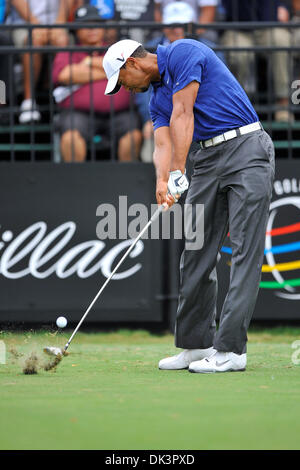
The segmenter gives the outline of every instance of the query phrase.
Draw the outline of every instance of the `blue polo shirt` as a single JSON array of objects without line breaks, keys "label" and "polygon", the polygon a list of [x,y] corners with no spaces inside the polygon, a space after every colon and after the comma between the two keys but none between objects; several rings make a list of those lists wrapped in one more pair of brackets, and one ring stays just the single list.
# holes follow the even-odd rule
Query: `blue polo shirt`
[{"label": "blue polo shirt", "polygon": [[168,46],[158,46],[157,53],[157,62],[161,78],[160,82],[154,82],[150,102],[150,114],[155,129],[165,126],[169,126],[173,106],[172,101],[172,96],[193,81],[197,81],[200,85],[194,107],[194,141],[205,140],[233,129],[258,121],[258,117],[245,92],[238,82],[225,65],[210,48],[195,40],[184,39],[176,41]]}]

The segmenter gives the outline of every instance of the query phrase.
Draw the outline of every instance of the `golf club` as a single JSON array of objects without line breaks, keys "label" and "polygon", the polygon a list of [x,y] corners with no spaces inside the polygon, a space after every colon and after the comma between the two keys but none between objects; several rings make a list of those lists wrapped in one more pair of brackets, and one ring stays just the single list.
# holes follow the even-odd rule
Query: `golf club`
[{"label": "golf club", "polygon": [[75,329],[68,341],[62,349],[58,347],[53,347],[49,346],[44,348],[44,352],[49,355],[58,357],[66,355],[68,347],[79,329],[84,320],[103,291],[119,268],[133,249],[137,243],[150,226],[159,216],[162,212],[168,209],[168,205],[165,203],[158,207],[154,214],[130,246],[110,275],[104,283],[88,307]]}]

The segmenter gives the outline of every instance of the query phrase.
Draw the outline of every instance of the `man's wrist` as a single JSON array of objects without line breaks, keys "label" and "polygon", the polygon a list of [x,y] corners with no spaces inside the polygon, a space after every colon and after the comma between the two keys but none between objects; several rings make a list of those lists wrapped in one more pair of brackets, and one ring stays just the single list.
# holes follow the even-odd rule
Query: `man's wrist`
[{"label": "man's wrist", "polygon": [[170,170],[170,166],[168,165],[161,165],[163,166],[158,165],[156,168],[156,179],[159,180],[164,181],[168,181],[169,177]]},{"label": "man's wrist", "polygon": [[157,183],[166,183],[167,185],[169,177],[170,176],[165,176],[167,177],[157,177],[156,180]]},{"label": "man's wrist", "polygon": [[186,173],[185,172],[185,167],[172,166],[170,170],[170,173],[174,171],[179,171],[177,170],[181,171],[182,174]]},{"label": "man's wrist", "polygon": [[173,156],[170,167],[170,172],[180,170],[184,175],[185,169],[185,159],[178,159]]}]

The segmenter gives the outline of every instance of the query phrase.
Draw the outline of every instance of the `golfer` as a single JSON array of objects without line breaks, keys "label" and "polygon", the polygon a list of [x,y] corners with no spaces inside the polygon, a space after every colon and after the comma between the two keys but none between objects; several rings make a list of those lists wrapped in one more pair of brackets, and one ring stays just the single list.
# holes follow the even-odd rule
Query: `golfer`
[{"label": "golfer", "polygon": [[[159,205],[167,202],[169,206],[189,187],[185,202],[193,205],[204,204],[204,247],[196,251],[185,248],[180,261],[181,281],[175,331],[175,345],[185,350],[175,356],[162,359],[159,363],[159,369],[188,369],[192,372],[208,373],[246,370],[246,354],[247,332],[258,294],[265,243],[265,234],[274,177],[274,148],[271,138],[263,129],[256,113],[243,89],[225,65],[210,48],[195,40],[178,40],[167,46],[159,46],[156,54],[148,53],[141,44],[131,40],[122,40],[111,46],[104,57],[103,64],[108,80],[105,94],[115,94],[122,85],[128,90],[144,93],[152,83],[150,110],[153,123],[155,144],[154,156],[157,178],[156,198]],[[232,252],[229,289],[220,316],[219,328],[216,332],[217,277],[216,272],[217,257],[229,230]],[[185,164],[188,153],[194,168],[190,186],[185,174]]]}]

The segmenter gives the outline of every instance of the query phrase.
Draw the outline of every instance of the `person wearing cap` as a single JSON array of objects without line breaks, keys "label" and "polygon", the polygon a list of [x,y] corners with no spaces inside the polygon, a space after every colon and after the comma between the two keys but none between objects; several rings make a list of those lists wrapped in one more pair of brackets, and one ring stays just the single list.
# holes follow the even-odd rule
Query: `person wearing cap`
[{"label": "person wearing cap", "polygon": [[[198,373],[239,371],[245,370],[247,361],[246,349],[247,332],[258,294],[264,252],[266,228],[274,178],[274,148],[271,138],[264,130],[252,105],[243,89],[225,65],[210,48],[190,38],[176,41],[166,47],[159,46],[156,54],[148,53],[141,44],[128,40],[120,41],[110,47],[104,56],[103,65],[108,81],[105,93],[115,95],[122,87],[142,93],[152,84],[150,112],[154,128],[155,149],[153,157],[157,176],[156,195],[157,203],[171,205],[188,189],[185,204],[189,204],[195,209],[200,204],[204,209],[204,219],[203,248],[191,249],[190,240],[186,241],[180,264],[181,278],[175,332],[175,345],[184,350],[173,357],[162,359],[159,364],[160,369],[186,369]],[[232,253],[229,289],[220,314],[219,328],[216,332],[216,313],[217,285],[216,266],[219,252],[229,231]],[[193,175],[189,184],[185,174],[186,159],[188,154],[194,165]],[[192,228],[197,227],[196,209],[192,216]]]},{"label": "person wearing cap", "polygon": [[[109,140],[114,137],[111,133],[110,111],[111,107],[111,98],[104,95],[106,84],[106,76],[102,65],[103,57],[100,52],[91,54],[79,50],[73,53],[63,52],[56,54],[53,66],[53,82],[60,87],[53,95],[58,96],[60,90],[59,106],[62,110],[59,119],[59,129],[61,136],[60,148],[63,160],[67,162],[81,162],[86,159],[88,144],[96,134]],[[116,149],[119,161],[130,161],[138,157],[142,140],[139,119],[135,110],[130,110],[130,94],[124,88],[119,95],[113,98],[114,114],[114,134],[117,141]],[[101,27],[103,21],[99,15],[97,8],[90,5],[86,5],[77,9],[75,13],[75,23],[99,23],[99,28],[81,28],[76,30],[76,34],[79,45],[95,47],[105,47],[104,39],[105,29]]]},{"label": "person wearing cap", "polygon": [[[159,23],[169,24],[177,22],[176,19],[176,9],[180,9],[182,16],[187,16],[191,18],[188,22],[198,23],[199,25],[213,23],[216,17],[216,11],[218,4],[218,0],[154,0],[154,9],[155,21]],[[211,29],[197,28],[196,32],[199,40],[206,40],[215,43],[217,39],[216,31]]]}]

